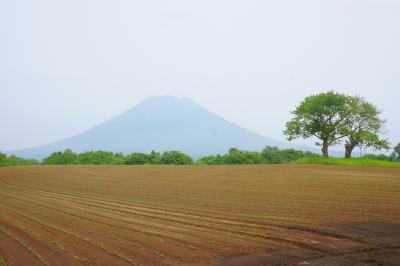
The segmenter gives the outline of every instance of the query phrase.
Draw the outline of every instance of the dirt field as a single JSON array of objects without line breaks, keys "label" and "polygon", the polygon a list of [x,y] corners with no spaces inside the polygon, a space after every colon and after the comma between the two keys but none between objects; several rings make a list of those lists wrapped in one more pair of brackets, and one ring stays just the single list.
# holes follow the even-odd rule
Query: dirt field
[{"label": "dirt field", "polygon": [[0,168],[0,265],[167,265],[171,264],[192,265],[400,265],[400,168],[349,168],[329,166],[294,165],[266,165],[262,166],[100,166],[36,167]]}]

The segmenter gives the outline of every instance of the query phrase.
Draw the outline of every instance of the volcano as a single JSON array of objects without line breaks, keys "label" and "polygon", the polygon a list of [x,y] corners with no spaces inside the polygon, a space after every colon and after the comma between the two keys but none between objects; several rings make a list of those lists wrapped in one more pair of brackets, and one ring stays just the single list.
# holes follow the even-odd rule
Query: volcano
[{"label": "volcano", "polygon": [[260,150],[266,146],[276,146],[281,148],[290,147],[288,143],[279,141],[257,134],[228,121],[204,108],[187,97],[158,96],[148,98],[125,112],[82,133],[50,144],[28,149],[8,152],[23,157],[41,159],[55,151],[69,149],[78,152],[97,150],[104,150],[124,153],[175,150],[184,152],[196,158],[206,155],[221,153],[225,153],[232,147],[249,150]]}]

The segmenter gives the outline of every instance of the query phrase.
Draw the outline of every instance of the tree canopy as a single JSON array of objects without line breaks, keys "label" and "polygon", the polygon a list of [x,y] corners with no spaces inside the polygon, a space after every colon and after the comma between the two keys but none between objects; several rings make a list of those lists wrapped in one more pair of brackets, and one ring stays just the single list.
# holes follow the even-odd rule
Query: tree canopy
[{"label": "tree canopy", "polygon": [[380,118],[381,111],[375,106],[364,99],[356,96],[357,97],[349,97],[351,103],[351,107],[352,112],[345,126],[341,128],[342,132],[346,137],[345,144],[345,157],[350,159],[353,149],[358,146],[372,147],[376,149],[389,149],[389,140],[380,137],[382,129],[386,121]]},{"label": "tree canopy", "polygon": [[175,165],[184,165],[191,164],[193,163],[193,159],[189,156],[179,151],[167,151],[163,153],[160,159],[160,163],[162,164]]},{"label": "tree canopy", "polygon": [[[131,165],[158,164],[192,164],[193,160],[190,156],[178,151],[168,151],[163,153],[161,156],[159,152],[152,151],[152,152],[148,154],[139,152],[135,152],[127,155],[100,150],[94,151],[88,151],[77,154],[68,149],[67,148],[64,152],[58,151],[51,154],[47,157],[43,159],[42,163],[45,164],[63,165],[70,164],[102,165],[120,165],[124,164]],[[1,162],[1,156],[0,158],[0,164]]]},{"label": "tree canopy", "polygon": [[76,163],[77,157],[78,157],[76,153],[72,152],[70,149],[66,149],[64,152],[58,151],[54,152],[43,160],[43,164],[55,165],[72,164]]},{"label": "tree canopy", "polygon": [[7,157],[6,155],[0,152],[0,166],[5,166]]},{"label": "tree canopy", "polygon": [[359,146],[372,147],[376,149],[389,149],[389,144],[388,140],[380,137],[385,121],[380,118],[381,111],[377,107],[358,96],[350,96],[331,91],[318,94],[307,97],[291,112],[294,116],[286,125],[284,133],[290,141],[300,137],[304,138],[315,137],[320,140],[316,144],[322,147],[322,155],[329,158],[328,147],[339,144],[342,139],[345,138],[345,157],[350,158],[354,147]]},{"label": "tree canopy", "polygon": [[14,155],[8,156],[7,155],[0,152],[0,167],[3,166],[14,166],[31,165],[35,165],[40,163],[37,160],[33,159],[26,159],[18,157]]},{"label": "tree canopy", "polygon": [[400,143],[398,143],[397,146],[396,145],[393,149],[392,155],[391,153],[391,158],[393,158],[395,160],[400,160]]},{"label": "tree canopy", "polygon": [[310,96],[305,98],[295,110],[291,112],[294,116],[292,120],[286,123],[286,129],[283,131],[290,141],[300,137],[307,138],[313,136],[322,141],[315,144],[322,146],[322,152],[324,157],[329,157],[328,151],[328,147],[338,143],[340,139],[344,137],[343,130],[342,128],[346,125],[351,114],[351,103],[349,99],[346,95],[330,91],[328,92]]},{"label": "tree canopy", "polygon": [[243,164],[276,164],[292,162],[304,157],[309,157],[320,156],[310,152],[305,152],[297,150],[291,149],[283,149],[281,150],[276,147],[266,146],[261,152],[240,150],[236,148],[231,148],[227,154],[220,155],[220,154],[209,156],[201,157],[197,162],[201,164],[216,165]]},{"label": "tree canopy", "polygon": [[150,162],[150,160],[149,155],[148,155],[144,153],[136,152],[127,156],[125,160],[124,159],[124,164],[135,165],[140,165],[149,164]]}]

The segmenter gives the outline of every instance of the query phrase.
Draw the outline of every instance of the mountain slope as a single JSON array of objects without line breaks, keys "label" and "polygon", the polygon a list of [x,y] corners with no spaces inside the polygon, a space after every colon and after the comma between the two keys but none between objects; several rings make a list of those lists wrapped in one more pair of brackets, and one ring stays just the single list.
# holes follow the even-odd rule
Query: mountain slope
[{"label": "mountain slope", "polygon": [[149,98],[123,113],[93,128],[82,133],[56,142],[51,144],[29,149],[9,152],[19,156],[40,159],[55,151],[69,148],[77,152],[102,149],[117,152],[130,153],[134,151],[147,152],[152,151],[179,150],[189,154],[194,157],[225,152],[232,147],[236,147],[240,149],[259,150],[266,146],[289,147],[287,143],[274,140],[254,133],[230,122],[210,112],[188,98],[181,98],[170,96],[159,96]]}]

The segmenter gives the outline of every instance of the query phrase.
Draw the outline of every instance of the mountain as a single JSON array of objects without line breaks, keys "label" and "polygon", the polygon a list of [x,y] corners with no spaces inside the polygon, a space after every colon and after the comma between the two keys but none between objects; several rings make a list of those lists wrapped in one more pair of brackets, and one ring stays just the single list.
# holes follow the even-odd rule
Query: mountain
[{"label": "mountain", "polygon": [[148,98],[125,112],[99,125],[80,134],[46,145],[34,148],[9,152],[7,153],[28,158],[34,158],[41,159],[55,151],[69,148],[76,152],[101,149],[116,152],[130,153],[136,151],[143,152],[173,150],[180,150],[196,158],[201,156],[220,153],[225,153],[232,147],[250,150],[260,150],[266,146],[289,147],[289,144],[259,135],[232,123],[210,112],[198,104],[189,99],[170,96],[158,96]]}]

